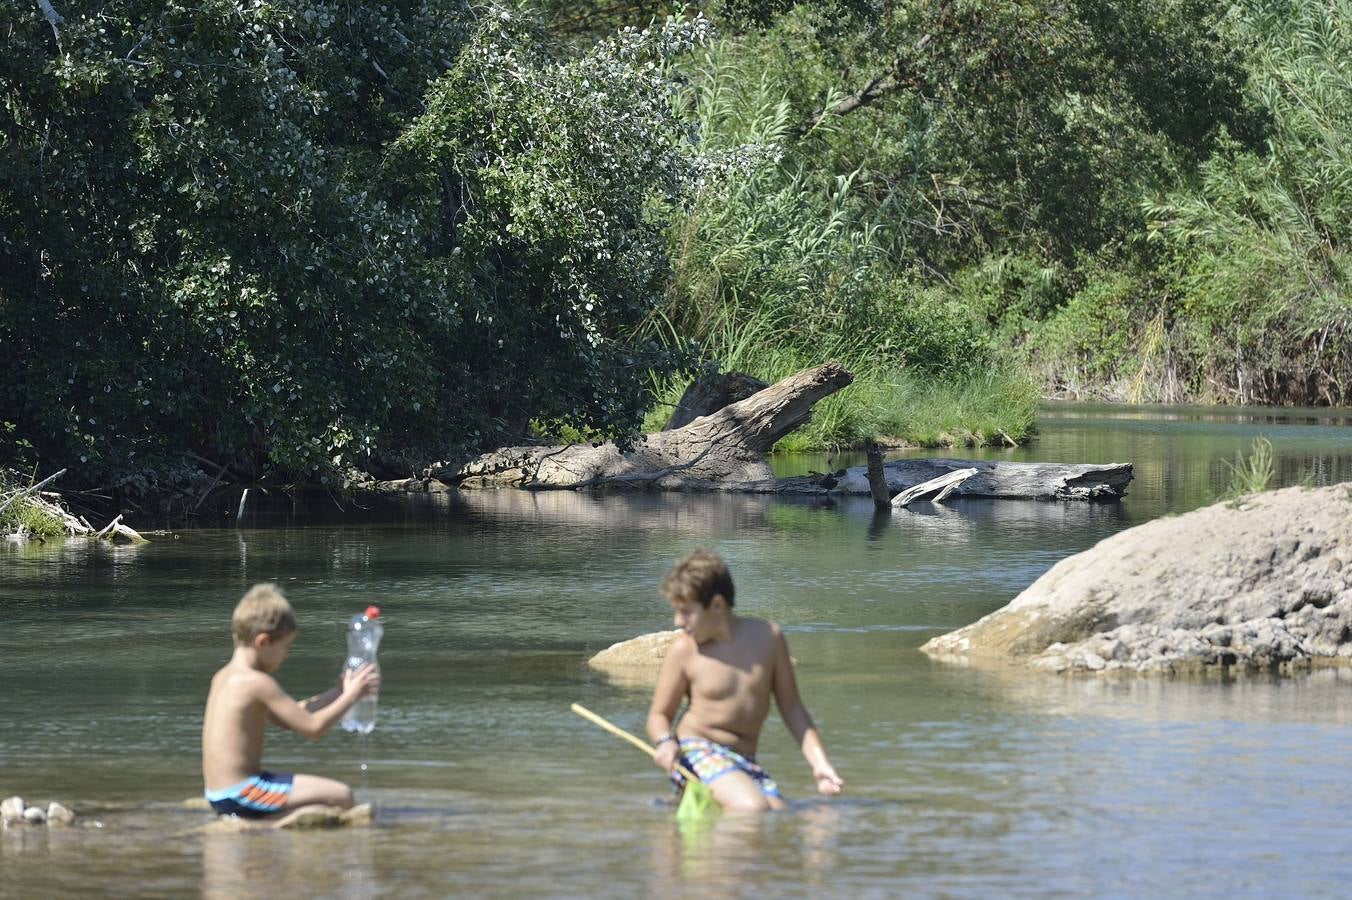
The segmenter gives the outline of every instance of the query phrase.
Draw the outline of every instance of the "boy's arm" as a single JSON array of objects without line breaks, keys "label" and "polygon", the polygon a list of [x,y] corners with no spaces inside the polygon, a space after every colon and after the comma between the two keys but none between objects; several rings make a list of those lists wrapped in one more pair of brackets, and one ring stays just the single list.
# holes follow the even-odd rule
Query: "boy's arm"
[{"label": "boy's arm", "polygon": [[339,684],[323,692],[297,702],[304,710],[311,712],[315,712],[331,704],[341,696],[342,690],[341,680]]},{"label": "boy's arm", "polygon": [[344,673],[342,687],[337,696],[325,705],[313,712],[308,710],[299,702],[285,693],[274,679],[268,677],[260,692],[259,700],[264,703],[271,720],[280,726],[296,732],[309,739],[317,739],[341,719],[342,715],[363,696],[379,685],[379,676],[373,665],[368,664],[354,672]]},{"label": "boy's arm", "polygon": [[[338,699],[342,691],[341,684],[314,696],[300,700],[295,701],[299,707],[309,712],[316,712]],[[268,717],[271,724],[281,727],[287,727],[278,716],[269,709]]]},{"label": "boy's arm", "polygon": [[678,743],[674,738],[672,721],[679,708],[681,700],[689,690],[689,680],[686,674],[686,661],[688,657],[690,640],[684,635],[678,635],[672,642],[660,668],[656,685],[646,722],[647,734],[656,746],[655,764],[666,772],[674,767],[679,750]]},{"label": "boy's arm", "polygon": [[844,783],[830,762],[820,737],[800,696],[786,638],[778,625],[773,623],[774,656],[773,691],[781,716],[811,767],[820,793],[835,794],[840,792]]}]

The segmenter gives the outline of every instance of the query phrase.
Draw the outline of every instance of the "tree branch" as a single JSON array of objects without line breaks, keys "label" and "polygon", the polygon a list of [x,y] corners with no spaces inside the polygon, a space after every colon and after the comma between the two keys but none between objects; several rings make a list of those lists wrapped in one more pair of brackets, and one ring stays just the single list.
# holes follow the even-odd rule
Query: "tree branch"
[{"label": "tree branch", "polygon": [[805,135],[818,125],[828,115],[844,116],[874,102],[882,97],[899,89],[902,83],[886,75],[880,75],[869,81],[862,89],[832,105],[821,108],[796,126],[794,130],[799,136]]},{"label": "tree branch", "polygon": [[59,52],[63,52],[61,47],[60,36],[57,26],[64,23],[64,18],[54,9],[49,0],[37,0],[38,5],[51,27],[56,40]]},{"label": "tree branch", "polygon": [[[880,99],[905,87],[920,89],[923,82],[919,73],[902,74],[907,67],[903,55],[898,55],[892,62],[888,71],[873,78],[858,91],[832,105],[823,107],[795,126],[794,131],[800,137],[807,134],[829,115],[844,116],[873,103]],[[917,52],[924,50],[937,36],[947,30],[952,0],[946,0],[939,5],[934,18],[934,26],[912,44],[912,49]]]}]

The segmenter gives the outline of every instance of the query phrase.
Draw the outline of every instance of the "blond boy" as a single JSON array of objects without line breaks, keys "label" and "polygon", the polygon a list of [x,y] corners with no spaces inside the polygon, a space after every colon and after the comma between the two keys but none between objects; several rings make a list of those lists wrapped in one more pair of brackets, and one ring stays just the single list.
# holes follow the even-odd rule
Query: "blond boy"
[{"label": "blond boy", "polygon": [[289,697],[271,676],[286,659],[297,634],[296,618],[288,601],[274,584],[259,584],[250,589],[236,606],[232,619],[234,650],[231,660],[214,675],[205,710],[202,737],[203,774],[206,797],[216,813],[251,818],[264,818],[311,805],[353,806],[353,794],[348,786],[332,779],[302,774],[274,774],[262,770],[264,730],[268,721],[316,740],[331,728],[362,697],[379,689],[380,677],[372,664],[343,674],[339,686],[302,702]]},{"label": "blond boy", "polygon": [[[662,664],[647,720],[647,730],[657,749],[655,763],[669,773],[678,761],[707,784],[721,807],[731,811],[759,811],[783,808],[784,802],[775,781],[754,761],[758,739],[773,695],[784,721],[812,769],[819,793],[838,794],[844,785],[832,765],[798,691],[787,642],[778,623],[734,615],[734,586],[726,565],[718,555],[698,548],[677,562],[661,583],[661,592],[674,610],[674,624],[683,632],[673,641]],[[684,697],[689,697],[689,707],[673,733],[673,720]]]}]

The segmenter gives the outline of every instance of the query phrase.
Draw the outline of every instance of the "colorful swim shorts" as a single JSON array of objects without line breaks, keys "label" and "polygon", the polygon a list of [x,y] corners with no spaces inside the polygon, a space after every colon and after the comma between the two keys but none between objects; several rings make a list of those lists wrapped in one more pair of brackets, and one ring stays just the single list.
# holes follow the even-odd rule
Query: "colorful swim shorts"
[{"label": "colorful swim shorts", "polygon": [[274,774],[267,772],[261,772],[255,776],[231,787],[215,791],[206,791],[205,796],[214,811],[221,815],[234,815],[244,818],[259,818],[280,812],[284,807],[293,787],[294,775],[289,773]]},{"label": "colorful swim shorts", "polygon": [[[727,746],[700,738],[682,738],[679,743],[680,755],[678,760],[706,785],[733,771],[740,771],[750,776],[757,784],[766,797],[782,798],[776,781],[758,764]],[[679,787],[685,783],[678,771],[671,776]]]}]

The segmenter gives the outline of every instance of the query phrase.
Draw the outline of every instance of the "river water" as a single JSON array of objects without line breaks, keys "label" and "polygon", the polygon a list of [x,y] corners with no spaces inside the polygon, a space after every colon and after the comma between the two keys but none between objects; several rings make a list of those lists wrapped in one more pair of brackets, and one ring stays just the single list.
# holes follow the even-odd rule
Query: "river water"
[{"label": "river water", "polygon": [[[1289,678],[1100,681],[968,669],[930,662],[916,647],[1004,604],[1056,561],[1132,524],[1206,504],[1224,488],[1224,463],[1261,433],[1275,445],[1280,483],[1352,481],[1352,412],[1079,406],[1044,408],[1039,439],[1019,451],[974,451],[984,457],[1135,464],[1137,477],[1125,502],[1107,506],[1006,501],[927,502],[879,521],[866,500],[807,502],[765,497],[611,496],[493,492],[409,498],[392,509],[339,511],[326,499],[300,511],[260,512],[240,528],[184,532],[141,547],[0,546],[0,794],[60,800],[104,824],[102,830],[9,830],[0,835],[0,896],[441,897],[449,894],[565,896],[1228,895],[1345,895],[1352,880],[1351,672],[1330,670]],[[748,821],[725,816],[702,828],[678,828],[661,774],[639,753],[568,712],[575,700],[640,731],[649,689],[588,672],[585,658],[614,641],[670,626],[655,585],[675,557],[702,544],[730,559],[741,611],[785,624],[804,695],[848,788],[839,799],[815,799],[808,770],[776,716],[768,723],[759,755],[792,800],[791,811]],[[268,765],[344,778],[379,809],[376,827],[314,833],[200,833],[207,816],[180,803],[199,792],[200,713],[211,673],[230,655],[229,612],[247,585],[275,579],[298,608],[301,634],[279,680],[296,695],[332,684],[344,653],[344,620],[373,601],[385,609],[381,711],[363,777],[357,737],[334,731],[317,743],[270,732]],[[844,465],[853,457],[778,459],[783,474]]]}]

